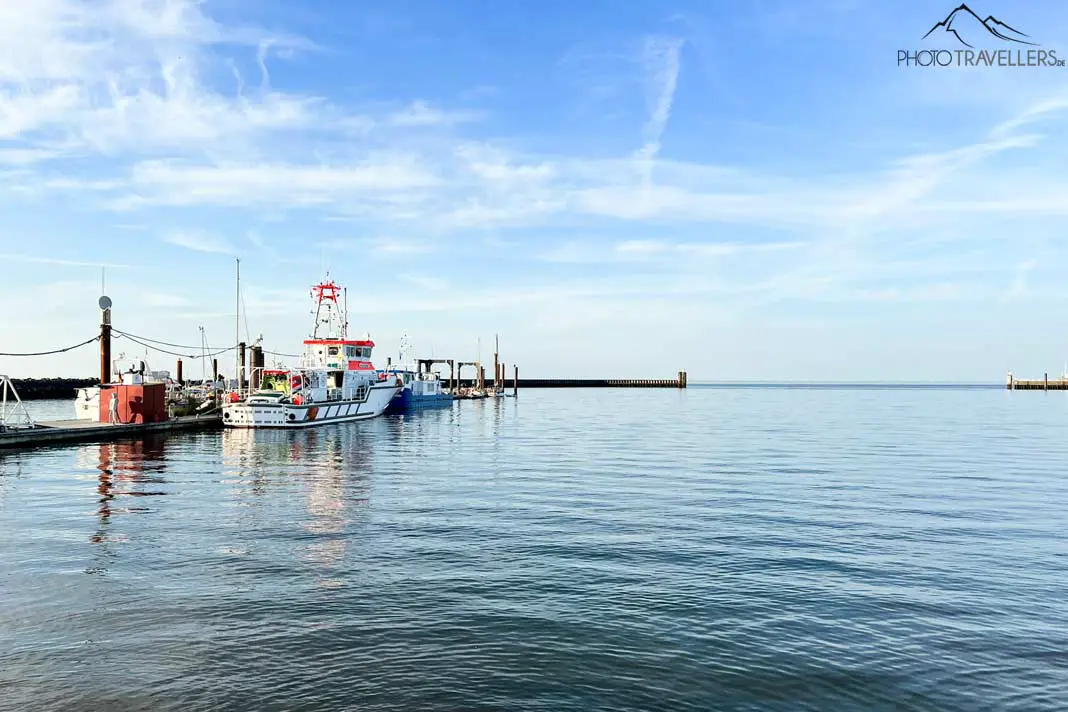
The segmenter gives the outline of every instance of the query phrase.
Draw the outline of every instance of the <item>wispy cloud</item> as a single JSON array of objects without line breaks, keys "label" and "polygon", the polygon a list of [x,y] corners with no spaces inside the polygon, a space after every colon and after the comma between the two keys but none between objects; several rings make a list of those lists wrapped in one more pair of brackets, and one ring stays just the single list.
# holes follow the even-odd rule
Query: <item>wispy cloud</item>
[{"label": "wispy cloud", "polygon": [[669,121],[680,69],[680,53],[683,43],[679,38],[654,37],[647,39],[644,50],[643,61],[646,73],[646,99],[650,113],[644,129],[644,143],[638,154],[643,167],[643,178],[646,185],[650,183],[653,161],[659,152],[661,139]]},{"label": "wispy cloud", "polygon": [[461,123],[480,121],[484,116],[479,112],[469,111],[448,111],[432,107],[424,101],[414,101],[404,109],[390,116],[387,121],[390,125],[405,127],[452,126]]},{"label": "wispy cloud", "polygon": [[719,258],[755,253],[799,249],[807,243],[801,241],[781,242],[678,242],[651,239],[625,241],[613,244],[581,243],[568,243],[541,253],[540,257],[543,261],[561,263],[588,263],[682,261],[704,258]]},{"label": "wispy cloud", "polygon": [[235,248],[227,241],[219,237],[196,232],[183,231],[168,233],[161,238],[163,242],[199,252],[218,254],[235,254]]},{"label": "wispy cloud", "polygon": [[118,263],[85,261],[46,257],[25,254],[11,253],[0,253],[0,262],[15,262],[80,267],[101,267],[122,269],[131,268],[131,265]]}]

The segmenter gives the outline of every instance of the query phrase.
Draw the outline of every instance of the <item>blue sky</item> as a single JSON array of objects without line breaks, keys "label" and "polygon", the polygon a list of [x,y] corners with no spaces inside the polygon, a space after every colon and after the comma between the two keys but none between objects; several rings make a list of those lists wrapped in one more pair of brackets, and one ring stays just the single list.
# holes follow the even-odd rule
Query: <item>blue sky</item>
[{"label": "blue sky", "polygon": [[[0,352],[35,351],[76,343],[95,333],[102,261],[118,329],[167,341],[197,345],[202,324],[212,345],[234,343],[234,257],[241,257],[248,336],[264,335],[267,348],[294,353],[310,325],[308,289],[327,269],[349,289],[350,325],[375,337],[382,362],[406,331],[420,354],[471,359],[501,333],[503,359],[529,376],[667,376],[686,368],[693,380],[1002,380],[1008,368],[1025,377],[1060,371],[1068,357],[1066,262],[1068,70],[1048,68],[898,68],[897,50],[946,46],[921,38],[955,3],[783,2],[586,3],[141,1],[42,0],[0,10],[0,253],[5,320]],[[1059,2],[977,2],[975,12],[994,15],[1068,58],[1068,11]],[[0,357],[0,373],[25,376],[96,374],[96,353],[90,348],[40,359]],[[153,367],[172,368],[174,357],[149,354]]]}]

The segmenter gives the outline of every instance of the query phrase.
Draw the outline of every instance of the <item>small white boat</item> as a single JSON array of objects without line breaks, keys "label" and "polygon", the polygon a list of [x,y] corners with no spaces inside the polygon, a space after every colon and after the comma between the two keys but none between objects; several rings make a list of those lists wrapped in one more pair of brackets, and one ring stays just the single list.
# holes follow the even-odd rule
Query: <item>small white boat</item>
[{"label": "small white boat", "polygon": [[302,428],[325,424],[369,419],[381,415],[402,386],[400,379],[377,372],[370,359],[375,344],[367,334],[361,339],[352,340],[347,337],[347,314],[342,314],[337,298],[340,287],[331,280],[314,286],[312,293],[316,303],[316,322],[310,339],[304,340],[304,350],[298,368],[264,369],[258,389],[244,396],[235,392],[228,394],[222,407],[223,425],[232,428]]}]

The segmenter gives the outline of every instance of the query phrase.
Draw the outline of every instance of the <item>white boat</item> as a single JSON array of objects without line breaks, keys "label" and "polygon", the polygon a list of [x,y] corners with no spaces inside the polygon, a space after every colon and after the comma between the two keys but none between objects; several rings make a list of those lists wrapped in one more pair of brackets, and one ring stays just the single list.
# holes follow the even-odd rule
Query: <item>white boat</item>
[{"label": "white boat", "polygon": [[339,286],[330,280],[314,286],[311,294],[316,301],[316,321],[310,338],[304,340],[304,350],[297,368],[263,369],[259,387],[245,396],[231,391],[222,407],[223,425],[232,428],[301,428],[325,424],[369,419],[381,415],[402,386],[401,380],[378,373],[370,360],[374,344],[369,335],[352,341],[347,335],[347,314],[342,314],[338,300]]}]

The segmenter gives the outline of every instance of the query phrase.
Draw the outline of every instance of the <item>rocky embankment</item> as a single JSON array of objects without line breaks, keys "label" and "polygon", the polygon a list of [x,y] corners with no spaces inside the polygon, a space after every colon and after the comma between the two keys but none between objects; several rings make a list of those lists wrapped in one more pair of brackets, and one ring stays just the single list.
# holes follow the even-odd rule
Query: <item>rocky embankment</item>
[{"label": "rocky embankment", "polygon": [[76,397],[77,389],[97,385],[100,381],[96,378],[33,378],[21,379],[13,378],[12,382],[21,400],[72,399]]}]

